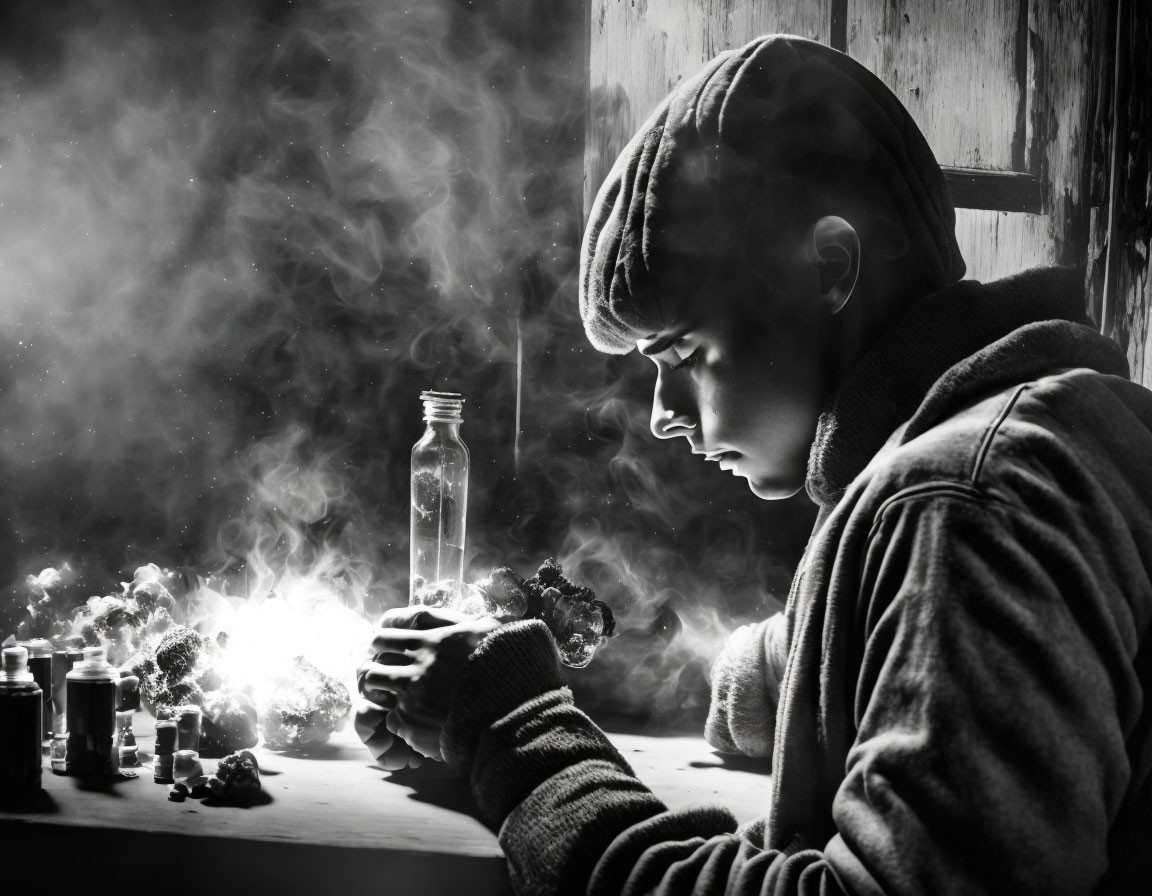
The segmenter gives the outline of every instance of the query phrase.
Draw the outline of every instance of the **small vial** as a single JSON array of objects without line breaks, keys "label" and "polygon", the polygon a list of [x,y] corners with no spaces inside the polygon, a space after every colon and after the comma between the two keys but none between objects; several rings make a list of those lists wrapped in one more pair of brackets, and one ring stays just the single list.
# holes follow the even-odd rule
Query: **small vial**
[{"label": "small vial", "polygon": [[157,783],[169,784],[173,783],[174,758],[174,754],[155,754],[153,761],[153,767],[154,781]]},{"label": "small vial", "polygon": [[177,731],[177,750],[197,751],[199,747],[202,714],[200,707],[193,705],[186,705],[175,708]]},{"label": "small vial", "polygon": [[186,783],[190,777],[200,776],[202,769],[197,750],[178,750],[173,756],[173,764],[172,777],[176,783]]},{"label": "small vial", "polygon": [[117,712],[117,748],[120,769],[139,767],[138,748],[132,726],[134,714],[133,710],[122,710]]},{"label": "small vial", "polygon": [[178,740],[178,727],[175,719],[157,719],[155,726],[155,734],[154,751],[157,756],[166,755],[170,756],[176,751]]},{"label": "small vial", "polygon": [[67,733],[54,734],[51,740],[49,749],[50,763],[53,772],[63,774],[67,772]]}]

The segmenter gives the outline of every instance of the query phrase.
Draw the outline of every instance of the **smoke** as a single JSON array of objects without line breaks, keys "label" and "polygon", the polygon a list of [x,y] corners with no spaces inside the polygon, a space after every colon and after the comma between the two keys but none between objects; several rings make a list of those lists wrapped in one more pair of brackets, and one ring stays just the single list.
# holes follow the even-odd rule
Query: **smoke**
[{"label": "smoke", "polygon": [[550,554],[616,610],[622,634],[572,684],[585,704],[602,713],[699,721],[709,660],[726,631],[777,606],[810,518],[805,507],[756,505],[743,486],[647,435],[648,363],[598,355],[584,341],[575,308],[586,103],[582,15],[574,5],[427,0],[419,4],[346,0],[44,4],[12,0],[0,10],[0,480],[0,621],[11,631],[26,604],[25,577],[68,561],[86,595],[109,593],[138,566],[152,562],[262,593],[312,575],[366,619],[407,598],[408,452],[422,430],[417,393],[432,386],[466,393],[464,435],[473,457],[467,563],[473,579],[506,562],[528,574]]}]

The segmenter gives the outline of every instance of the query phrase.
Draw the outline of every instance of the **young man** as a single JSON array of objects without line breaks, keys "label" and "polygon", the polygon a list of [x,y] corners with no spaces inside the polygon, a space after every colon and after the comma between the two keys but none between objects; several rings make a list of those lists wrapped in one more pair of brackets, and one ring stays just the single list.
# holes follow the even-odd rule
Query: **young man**
[{"label": "young man", "polygon": [[364,691],[391,734],[373,745],[402,758],[406,743],[468,774],[479,808],[499,832],[515,889],[524,893],[1152,893],[1152,708],[1144,697],[1152,690],[1152,394],[1129,382],[1122,351],[1085,324],[1078,276],[1045,269],[987,285],[966,281],[953,233],[954,215],[938,165],[907,113],[877,79],[842,54],[797,38],[773,35],[721,56],[668,98],[624,152],[596,201],[584,245],[581,308],[590,341],[605,351],[640,350],[657,366],[651,426],[657,438],[685,437],[692,450],[745,478],[756,496],[776,499],[806,489],[821,511],[783,615],[736,633],[715,667],[708,738],[720,748],[773,757],[764,818],[741,829],[722,807],[667,811],[564,690],[550,635],[540,622],[459,621],[430,611],[393,610],[376,636],[375,650],[411,665],[371,665]]}]

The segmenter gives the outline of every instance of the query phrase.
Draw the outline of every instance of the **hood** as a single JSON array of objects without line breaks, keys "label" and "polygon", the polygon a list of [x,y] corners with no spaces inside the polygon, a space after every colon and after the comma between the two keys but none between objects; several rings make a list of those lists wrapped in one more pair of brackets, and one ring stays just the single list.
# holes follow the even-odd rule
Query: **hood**
[{"label": "hood", "polygon": [[988,284],[961,280],[913,303],[903,317],[882,335],[830,400],[820,418],[808,468],[806,488],[811,498],[822,507],[831,507],[897,428],[908,422],[904,439],[913,439],[964,405],[987,394],[1066,368],[1085,367],[1128,378],[1128,365],[1121,347],[1092,328],[1084,311],[1083,272],[1077,269],[1043,267]]}]

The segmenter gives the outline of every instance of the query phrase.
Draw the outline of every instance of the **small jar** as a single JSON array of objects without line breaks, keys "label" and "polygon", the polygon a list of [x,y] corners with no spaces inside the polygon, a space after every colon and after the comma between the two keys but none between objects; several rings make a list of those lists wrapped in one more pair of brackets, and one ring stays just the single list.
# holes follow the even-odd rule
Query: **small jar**
[{"label": "small jar", "polygon": [[188,779],[200,776],[202,772],[202,766],[199,760],[199,753],[194,750],[178,750],[173,756],[172,776],[175,783],[187,783]]},{"label": "small jar", "polygon": [[63,774],[67,772],[67,733],[54,733],[52,737],[49,749],[50,763],[53,772]]}]

